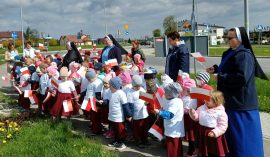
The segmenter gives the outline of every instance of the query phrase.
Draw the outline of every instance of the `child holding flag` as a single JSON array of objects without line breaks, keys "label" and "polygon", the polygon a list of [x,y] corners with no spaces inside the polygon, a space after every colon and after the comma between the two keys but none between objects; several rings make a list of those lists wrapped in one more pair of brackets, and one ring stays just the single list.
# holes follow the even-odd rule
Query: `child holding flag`
[{"label": "child holding flag", "polygon": [[222,93],[218,91],[214,91],[210,92],[210,100],[207,100],[204,105],[200,106],[196,111],[194,109],[190,109],[189,114],[192,119],[196,121],[199,121],[199,154],[202,156],[217,156],[221,157],[226,155],[228,152],[228,148],[226,140],[224,134],[227,129],[228,125],[228,118],[223,105],[224,103],[224,98]]},{"label": "child holding flag", "polygon": [[155,111],[160,117],[164,119],[164,125],[165,131],[164,133],[166,137],[167,152],[167,156],[170,157],[182,157],[183,155],[182,141],[181,138],[185,136],[183,117],[184,113],[183,108],[183,104],[182,100],[178,98],[179,94],[182,90],[182,89],[179,83],[174,82],[168,84],[164,87],[165,95],[166,100],[164,101],[163,108],[162,110],[155,109]]},{"label": "child holding flag", "polygon": [[[75,87],[72,81],[68,80],[68,68],[66,67],[62,67],[60,70],[60,76],[61,80],[58,80],[57,97],[57,99],[50,112],[53,118],[53,119],[58,118],[59,118],[62,116],[70,117],[73,110],[72,107],[72,98],[73,100],[74,98],[77,102],[79,98],[77,95],[77,91],[76,93]],[[73,98],[72,97],[72,92],[75,97]]]}]

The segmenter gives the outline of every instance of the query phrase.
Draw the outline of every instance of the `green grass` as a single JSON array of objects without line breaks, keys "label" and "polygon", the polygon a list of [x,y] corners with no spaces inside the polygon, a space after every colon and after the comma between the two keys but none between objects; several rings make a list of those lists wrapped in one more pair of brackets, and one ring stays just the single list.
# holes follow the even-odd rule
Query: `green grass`
[{"label": "green grass", "polygon": [[[270,45],[254,45],[252,46],[254,51],[254,52],[256,56],[265,57],[270,57]],[[221,56],[223,52],[227,50],[227,46],[223,45],[224,46],[216,47],[218,46],[213,47],[209,47],[209,56]]]},{"label": "green grass", "polygon": [[37,120],[33,122],[27,122],[23,123],[22,127],[19,134],[13,140],[9,141],[5,144],[0,144],[0,157],[34,157],[38,156],[45,157],[98,157],[116,157],[118,156],[115,152],[106,150],[98,141],[92,140],[87,139],[84,135],[76,135],[71,132],[72,128],[71,126],[71,122],[54,123],[49,120]]}]

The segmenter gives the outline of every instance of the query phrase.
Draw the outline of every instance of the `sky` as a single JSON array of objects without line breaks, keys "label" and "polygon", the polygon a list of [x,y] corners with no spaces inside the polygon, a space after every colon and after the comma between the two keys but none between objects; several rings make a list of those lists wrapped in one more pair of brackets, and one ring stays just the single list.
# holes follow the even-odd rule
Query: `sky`
[{"label": "sky", "polygon": [[[105,25],[107,25],[107,32],[115,35],[120,30],[120,37],[129,38],[141,38],[145,36],[152,36],[153,29],[161,29],[163,33],[163,19],[171,15],[176,16],[179,20],[190,19],[192,8],[192,0],[1,0],[0,9],[0,31],[13,31],[21,29],[20,10],[21,5],[23,9],[23,21],[24,31],[28,26],[32,28],[58,39],[61,35],[76,34],[81,30],[86,34],[91,35],[92,38],[104,37],[106,33]],[[220,25],[228,28],[244,25],[244,0],[196,0],[196,19],[198,23],[204,23]],[[249,0],[250,24],[250,29],[253,30],[257,25],[270,26],[270,5],[269,0]],[[124,25],[129,24],[128,35],[125,34]]]}]

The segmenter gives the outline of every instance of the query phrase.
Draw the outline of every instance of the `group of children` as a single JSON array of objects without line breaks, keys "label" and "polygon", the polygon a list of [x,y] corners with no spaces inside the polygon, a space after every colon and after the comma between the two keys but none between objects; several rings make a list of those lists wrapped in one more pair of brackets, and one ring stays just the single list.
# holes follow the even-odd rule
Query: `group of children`
[{"label": "group of children", "polygon": [[[158,125],[164,129],[164,134],[166,138],[167,152],[167,156],[172,157],[183,156],[182,138],[189,142],[187,156],[193,156],[197,153],[202,156],[225,156],[228,150],[224,134],[227,128],[228,120],[223,106],[224,100],[221,92],[213,90],[213,88],[207,84],[210,78],[209,74],[205,72],[201,72],[196,75],[196,80],[191,79],[187,73],[183,73],[178,82],[174,82],[165,73],[161,77],[161,84],[157,78],[157,71],[153,68],[144,68],[144,64],[139,55],[135,55],[135,63],[130,66],[126,64],[120,64],[117,72],[111,70],[112,66],[99,64],[86,57],[82,64],[73,62],[67,67],[61,67],[61,56],[57,55],[50,55],[42,58],[38,55],[34,58],[25,58],[23,63],[21,58],[17,57],[17,61],[14,65],[13,70],[13,76],[15,80],[15,85],[21,92],[19,96],[19,103],[25,110],[29,110],[32,103],[24,93],[31,91],[38,99],[38,112],[46,114],[50,114],[54,120],[63,117],[79,116],[81,108],[86,117],[90,117],[90,126],[92,135],[96,135],[103,134],[107,138],[115,139],[108,145],[119,150],[126,148],[125,141],[127,137],[134,140],[137,146],[141,148],[147,147],[150,143],[148,140],[149,136],[148,131],[153,125]],[[195,87],[202,88],[211,91],[209,100],[192,99],[190,95],[190,89]],[[159,101],[147,101],[141,99],[141,93],[148,93],[153,95],[153,99],[158,99]],[[160,97],[156,93],[161,90],[165,93]],[[104,131],[104,125],[109,125],[108,130]],[[82,108],[85,103],[88,108]],[[156,107],[159,102],[161,107]]]}]

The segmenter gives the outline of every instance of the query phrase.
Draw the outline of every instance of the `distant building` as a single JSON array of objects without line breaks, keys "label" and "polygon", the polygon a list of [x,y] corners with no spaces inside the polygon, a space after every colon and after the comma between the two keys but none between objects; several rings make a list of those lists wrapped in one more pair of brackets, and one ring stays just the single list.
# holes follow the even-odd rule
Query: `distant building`
[{"label": "distant building", "polygon": [[0,41],[4,41],[13,40],[12,35],[13,32],[16,32],[17,36],[17,39],[21,40],[22,38],[22,31],[2,31],[4,32],[0,32]]},{"label": "distant building", "polygon": [[[224,43],[224,39],[223,38],[225,27],[216,25],[217,24],[201,24],[197,23],[196,25],[197,35],[201,36],[209,36],[210,44],[211,45],[216,45],[219,43]],[[181,36],[190,35],[192,32],[191,28],[191,24],[190,20],[183,20],[178,22],[178,29]]]},{"label": "distant building", "polygon": [[60,37],[60,44],[61,46],[65,46],[67,42],[73,42],[77,45],[79,46],[88,45],[92,45],[92,42],[89,36],[85,35],[78,36],[76,35],[64,35]]}]

